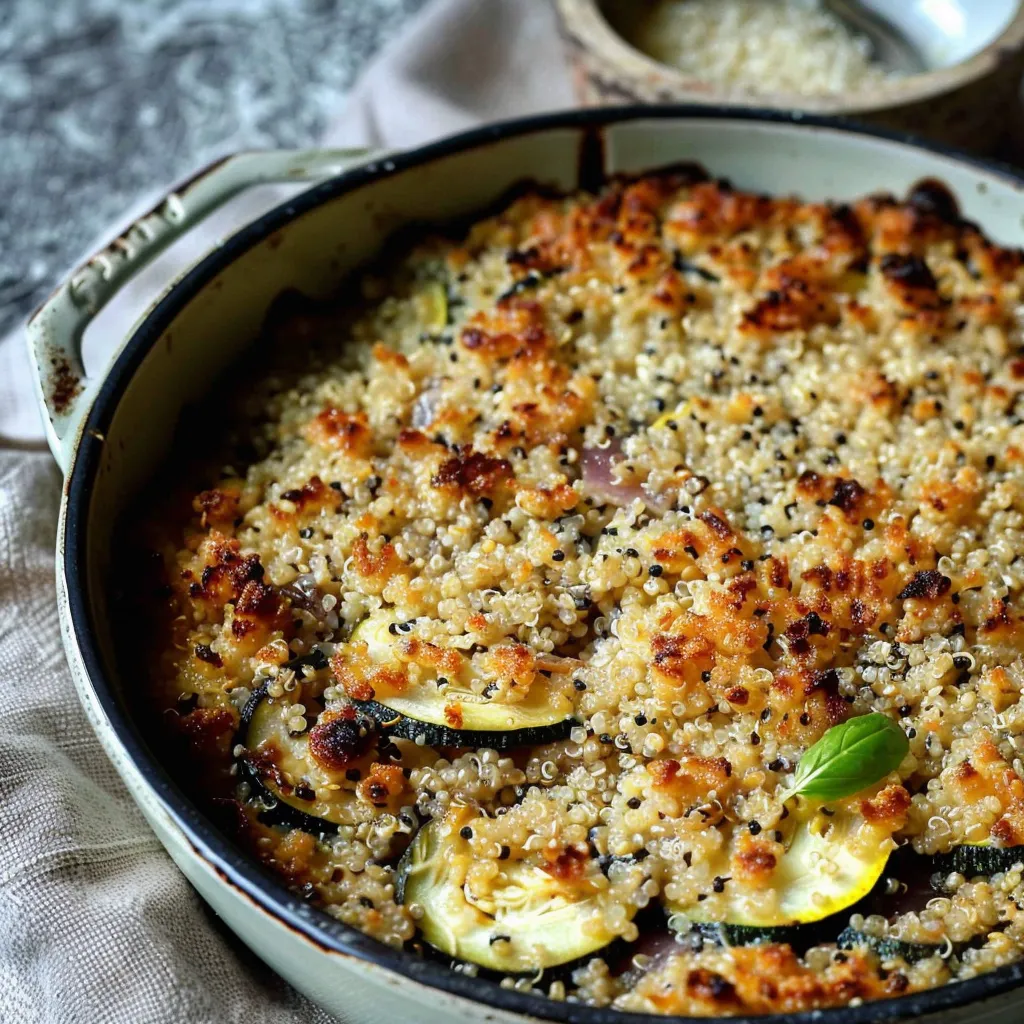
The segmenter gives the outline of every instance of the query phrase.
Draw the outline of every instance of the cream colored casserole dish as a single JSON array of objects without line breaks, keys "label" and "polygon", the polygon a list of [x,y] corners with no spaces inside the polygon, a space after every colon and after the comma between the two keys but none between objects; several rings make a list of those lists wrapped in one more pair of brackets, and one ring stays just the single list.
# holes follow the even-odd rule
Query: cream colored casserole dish
[{"label": "cream colored casserole dish", "polygon": [[[643,835],[635,843],[620,834],[627,817],[630,828],[653,836],[668,827],[657,822],[673,818],[673,795],[661,792],[687,785],[713,792],[710,809],[695,806],[712,831],[723,824],[713,812],[727,792],[734,763],[758,774],[757,790],[764,772],[756,769],[757,751],[738,754],[728,746],[733,761],[694,755],[689,761],[670,745],[682,740],[661,736],[649,721],[658,712],[653,704],[631,709],[631,720],[623,730],[620,744],[605,730],[586,726],[611,720],[592,707],[589,720],[581,711],[572,723],[570,710],[551,719],[533,707],[535,685],[559,691],[558,701],[571,705],[575,693],[581,705],[599,699],[632,664],[627,655],[601,679],[601,659],[590,647],[568,651],[563,641],[555,650],[544,650],[543,644],[531,656],[540,655],[531,678],[539,672],[544,677],[540,684],[530,683],[531,696],[524,701],[500,691],[507,678],[527,686],[517,673],[500,671],[514,648],[501,642],[511,636],[473,644],[469,654],[478,660],[455,666],[454,651],[445,660],[448,674],[488,672],[489,661],[497,658],[493,681],[476,697],[492,698],[496,690],[502,718],[486,717],[471,700],[467,706],[474,722],[465,722],[460,704],[454,713],[447,702],[441,713],[430,708],[439,700],[425,695],[421,684],[409,694],[406,674],[394,693],[384,686],[374,693],[361,688],[362,677],[356,669],[368,655],[393,672],[395,646],[410,642],[403,638],[423,626],[418,619],[387,617],[389,607],[400,608],[409,597],[395,596],[395,589],[382,608],[378,599],[356,610],[342,604],[342,617],[353,620],[354,630],[348,635],[342,626],[337,637],[321,635],[318,639],[336,642],[312,659],[308,630],[295,648],[275,660],[286,675],[254,679],[251,664],[239,681],[248,684],[243,701],[236,695],[242,728],[234,755],[250,780],[272,803],[300,804],[315,812],[298,822],[297,835],[316,833],[307,822],[327,819],[332,826],[349,826],[330,809],[331,792],[317,793],[304,782],[299,790],[288,773],[295,767],[284,763],[285,775],[280,773],[281,761],[267,771],[267,751],[290,747],[306,730],[305,716],[312,714],[309,748],[323,747],[326,756],[316,759],[322,768],[332,757],[350,775],[354,794],[364,787],[354,766],[365,751],[364,737],[354,738],[328,727],[332,712],[318,722],[316,712],[287,701],[285,685],[274,682],[296,671],[294,657],[306,659],[297,670],[311,679],[329,666],[344,693],[309,689],[308,701],[355,700],[366,718],[366,732],[390,731],[387,744],[411,743],[410,752],[391,756],[406,766],[406,778],[418,779],[417,771],[425,773],[431,802],[450,761],[440,761],[431,769],[423,748],[439,747],[450,760],[458,755],[450,747],[497,748],[502,755],[514,747],[531,747],[537,760],[537,780],[528,763],[514,764],[510,757],[499,763],[498,754],[484,756],[495,761],[497,772],[507,772],[507,809],[516,799],[524,799],[524,815],[538,822],[546,814],[544,797],[526,792],[537,785],[548,765],[557,773],[560,759],[581,757],[587,749],[586,763],[606,771],[600,761],[627,751],[641,755],[639,766],[633,759],[620,778],[636,772],[632,781],[621,783],[618,797],[608,793],[609,812],[600,819],[610,829],[598,827],[587,832],[593,850],[588,854],[585,841],[553,852],[546,877],[574,883],[593,855],[598,902],[604,901],[600,923],[591,911],[577,924],[562,922],[563,934],[545,945],[523,925],[523,934],[482,936],[480,943],[457,933],[469,909],[459,909],[448,877],[454,870],[464,871],[467,860],[481,853],[490,827],[499,841],[512,834],[493,827],[468,807],[439,808],[419,803],[419,810],[435,824],[423,825],[398,867],[399,905],[405,900],[413,908],[412,921],[399,922],[391,933],[345,907],[346,891],[342,885],[333,918],[299,898],[244,855],[173,781],[181,778],[181,771],[168,773],[151,749],[151,740],[141,732],[131,696],[141,686],[133,664],[117,657],[127,620],[108,595],[112,566],[123,556],[123,534],[113,543],[117,523],[169,451],[175,426],[185,410],[199,400],[216,377],[251,344],[274,299],[287,290],[298,290],[317,300],[331,295],[350,272],[377,255],[383,243],[397,228],[424,221],[440,224],[472,215],[492,205],[512,187],[531,179],[548,189],[569,192],[604,188],[608,179],[696,161],[714,176],[730,179],[737,190],[710,182],[698,183],[687,169],[637,185],[613,185],[609,195],[618,196],[616,207],[644,218],[644,202],[678,204],[677,219],[690,236],[700,236],[706,220],[725,210],[758,209],[765,217],[776,218],[790,245],[790,269],[772,271],[774,286],[760,297],[752,314],[748,309],[739,332],[748,333],[751,344],[769,343],[775,332],[834,327],[839,315],[828,294],[814,293],[814,284],[802,272],[808,268],[795,236],[800,230],[817,230],[809,222],[852,233],[852,215],[833,208],[772,205],[742,191],[780,195],[798,194],[805,200],[853,200],[874,193],[912,194],[909,208],[883,201],[857,205],[857,216],[874,224],[878,217],[883,277],[900,295],[902,306],[928,319],[936,309],[934,302],[924,302],[920,289],[937,294],[927,265],[900,248],[908,239],[907,226],[924,233],[952,215],[949,192],[956,196],[964,216],[976,222],[991,239],[1011,247],[1021,236],[1019,184],[1010,174],[902,141],[823,124],[795,124],[774,116],[646,109],[567,115],[498,126],[415,152],[357,166],[333,177],[245,228],[225,246],[193,269],[168,292],[128,340],[103,380],[83,380],[80,369],[80,339],[84,325],[120,284],[171,239],[209,210],[248,183],[314,173],[337,164],[338,154],[251,154],[231,160],[185,186],[162,209],[131,229],[123,240],[82,270],[32,320],[29,339],[40,371],[41,395],[46,406],[53,448],[68,476],[61,534],[60,605],[68,653],[83,699],[111,756],[164,843],[193,883],[253,948],[300,988],[342,1016],[359,1020],[415,1015],[416,1019],[602,1021],[642,1019],[637,1012],[739,1015],[846,1004],[824,1011],[830,1019],[847,1022],[885,1019],[968,1020],[969,1019],[1011,1020],[1020,1012],[1014,991],[1022,969],[1013,957],[989,964],[996,968],[985,973],[966,971],[963,980],[901,997],[890,997],[919,986],[908,963],[930,954],[922,932],[895,935],[883,955],[901,962],[874,975],[876,987],[857,982],[846,997],[798,1000],[747,998],[742,992],[751,972],[765,976],[762,985],[772,987],[769,946],[744,946],[749,939],[788,943],[793,937],[785,928],[808,926],[835,911],[852,908],[881,878],[887,857],[911,810],[908,791],[895,773],[906,756],[928,759],[924,749],[909,754],[915,728],[903,729],[896,722],[917,713],[909,704],[886,717],[863,712],[882,705],[858,706],[843,725],[858,698],[844,676],[821,664],[828,679],[813,684],[799,727],[809,730],[797,737],[790,735],[795,725],[778,733],[770,724],[753,727],[765,733],[743,738],[740,746],[773,745],[769,773],[781,773],[793,803],[771,809],[764,794],[750,796],[746,809],[757,808],[757,814],[746,814],[740,830],[728,826],[732,854],[724,855],[705,894],[698,878],[701,866],[710,866],[713,848],[697,841],[688,863],[696,863],[691,886],[686,873],[667,862],[663,851],[653,841],[642,852]],[[629,434],[620,441],[610,441],[623,426],[592,415],[580,455],[584,462],[581,486],[589,486],[591,513],[585,513],[573,538],[551,550],[550,576],[565,570],[566,545],[571,566],[599,542],[587,535],[586,515],[590,514],[602,537],[622,531],[632,545],[622,552],[613,551],[616,540],[601,559],[612,558],[624,579],[637,575],[631,571],[632,561],[641,562],[646,581],[642,591],[653,599],[687,590],[684,618],[688,621],[715,597],[705,590],[715,583],[704,573],[703,585],[681,562],[688,559],[696,564],[703,553],[723,563],[739,562],[725,574],[733,584],[751,577],[744,593],[757,590],[759,570],[769,591],[785,589],[780,565],[769,552],[748,551],[719,506],[703,508],[705,486],[687,487],[707,479],[677,467],[664,468],[651,452],[667,449],[661,440],[648,452],[637,438],[650,432],[678,433],[682,419],[685,430],[717,428],[708,397],[692,393],[688,401],[672,401],[672,409],[659,409],[646,424],[641,414],[630,416]],[[711,954],[691,944],[676,956],[696,958],[679,980],[671,975],[608,990],[582,973],[554,986],[516,983],[513,975],[542,968],[555,968],[578,957],[597,953],[612,940],[631,942],[638,938],[629,919],[663,891],[674,930],[699,935],[701,946],[720,943],[724,952]],[[872,595],[892,582],[895,590],[889,597],[907,602],[913,623],[900,625],[902,641],[910,646],[934,634],[927,656],[944,657],[963,674],[973,667],[973,656],[960,652],[959,639],[943,640],[938,608],[931,606],[946,599],[950,583],[944,571],[953,572],[951,559],[932,566],[923,553],[907,548],[907,561],[881,583],[886,574],[874,574],[879,583],[872,584]],[[849,473],[831,478],[825,468],[801,473],[797,483],[824,530],[852,529],[870,534],[877,524],[892,545],[899,530],[880,494],[861,487]],[[464,445],[438,455],[441,461],[421,487],[472,491],[472,498],[486,501],[485,508],[504,500],[498,492],[509,484],[518,455],[512,446],[507,459],[474,454]],[[958,876],[992,876],[993,884],[1012,894],[1015,864],[994,862],[1016,844],[1012,809],[994,815],[990,837],[973,835],[981,826],[972,819],[963,823],[957,855],[946,867]],[[702,290],[718,281],[732,258],[734,267],[752,258],[753,250],[746,240],[740,250],[725,253],[680,237],[673,281],[685,274],[696,278],[691,290],[677,295],[655,292],[666,305],[673,305],[654,325],[647,325],[651,332],[670,331],[674,305],[685,305],[693,313],[702,305]],[[512,286],[499,303],[499,319],[510,321],[538,315],[538,304],[522,293],[545,295],[544,275],[562,273],[564,268],[545,265],[536,245],[525,244],[536,236],[536,223],[520,238],[513,227],[518,214],[512,214],[505,235],[524,244],[518,248],[510,242],[500,250],[530,254],[536,265],[513,272]],[[666,632],[651,640],[656,684],[659,677],[685,683],[690,659],[702,671],[687,692],[728,683],[716,667],[714,652],[678,649],[687,640],[686,628],[673,640],[667,618],[660,625]],[[341,426],[363,427],[375,409],[367,406],[367,413],[352,412],[361,400],[341,380],[333,392],[312,396],[308,404],[314,415],[308,424],[303,421],[304,443],[325,443],[329,447]],[[769,653],[774,642],[777,656],[788,657],[787,651],[805,659],[821,649],[833,625],[832,608],[820,603],[780,627],[780,639],[773,640],[771,633],[753,646]],[[970,737],[970,727],[949,759],[950,765],[939,759],[938,768],[954,767],[945,785],[964,785],[969,771],[985,775],[988,761],[1001,756],[996,749],[1008,720],[1003,714],[1015,701],[985,693],[981,699],[997,701],[999,716],[993,721],[977,719],[994,734],[993,741],[976,749],[981,736]],[[485,354],[510,335],[486,319],[487,300],[497,296],[461,296],[449,286],[445,291],[445,304],[467,304],[471,317],[465,324],[454,316],[465,352],[452,350],[452,362]],[[827,780],[816,768],[833,756],[834,748],[868,742],[871,765],[866,777],[851,785]],[[233,600],[234,616],[226,625],[246,628],[233,630],[235,638],[264,627],[257,621],[277,592],[248,593],[254,587],[264,588],[261,571],[247,574],[245,592]],[[622,508],[647,502],[667,526],[671,515],[693,522],[679,556],[656,537],[645,536],[651,517],[622,514]],[[845,950],[820,962],[809,960],[803,971],[847,977],[871,943],[865,936],[872,931],[870,919],[864,933],[840,943]],[[852,402],[897,404],[898,397],[868,389],[866,374],[876,373],[878,384],[885,377],[873,368],[848,366],[849,388],[821,379],[827,393],[844,402],[843,393],[849,389]],[[277,564],[272,547],[261,547],[272,587],[292,588],[293,599],[281,608],[301,609],[309,596],[310,572],[304,564],[305,579],[290,578],[289,557]],[[177,556],[187,582],[184,593],[197,601],[208,601],[219,570],[215,564],[229,543],[223,539],[212,538],[221,553],[189,576],[188,554]],[[293,488],[287,464],[279,480],[271,480],[271,497],[279,503],[268,507],[270,519],[295,516],[307,499],[315,503],[317,496]],[[781,859],[778,884],[760,900],[741,890],[736,899],[726,893],[732,879],[725,871],[758,868],[744,884],[756,888],[756,876],[772,856],[772,871]],[[975,248],[975,279],[985,278],[985,260],[1012,274],[1017,257],[1009,251],[992,249],[972,229],[958,229],[963,246]],[[759,653],[743,671],[744,686],[732,686],[716,699],[727,701],[739,723],[747,703],[757,702],[757,680],[766,673]],[[194,649],[202,665],[187,672],[210,673],[233,655],[213,631],[190,635],[185,646]],[[452,970],[443,956],[422,956],[399,948],[415,929],[429,947],[511,977],[501,986],[474,970]],[[204,530],[239,496],[230,483],[201,492],[195,507]],[[850,267],[833,268],[843,278],[843,290],[863,298],[868,270],[844,244],[827,246],[828,258],[852,258]],[[544,520],[557,494],[537,479],[516,497],[516,509]],[[397,380],[416,356],[415,339],[406,344],[406,354],[401,354],[402,341],[392,339],[392,347],[378,341],[372,358],[378,362],[390,351],[391,375]],[[352,550],[358,573],[360,564],[373,576],[390,555],[374,541],[371,549],[364,535]],[[625,610],[604,608],[597,635],[617,621],[624,637],[644,634],[645,625]],[[388,892],[355,886],[350,893],[377,916],[397,913]],[[371,770],[369,803],[383,807],[388,802],[388,787],[397,791],[403,783],[376,766]],[[851,840],[841,857],[822,856],[819,845],[838,835],[859,834],[861,841],[871,829],[878,855]],[[409,301],[429,320],[439,300],[430,279],[415,279]],[[631,491],[621,472],[608,474],[603,462],[630,457],[646,476],[647,484],[635,483]],[[669,508],[658,510],[654,482],[677,471],[680,490]],[[914,650],[894,650],[892,644],[882,661],[890,674],[911,672],[915,664]],[[937,824],[927,819],[918,830],[920,852],[954,853],[942,847]],[[440,435],[425,437],[418,430],[400,434],[399,444],[426,447],[451,447]],[[523,200],[535,204],[529,215],[546,223],[556,216],[557,200]],[[471,268],[462,276],[471,287],[473,260],[486,259],[479,248],[466,255],[447,255],[449,269],[456,263]],[[570,407],[585,401],[593,386],[578,381],[564,396]],[[808,893],[804,878],[828,863],[829,882]],[[934,485],[926,485],[930,508],[937,509],[934,497],[946,505],[958,497],[948,486],[940,495]],[[258,532],[270,522],[252,507],[225,529],[238,528],[246,515]],[[390,338],[385,322],[401,320],[394,311],[367,328],[370,335]],[[391,809],[415,831],[415,808],[399,801]],[[300,881],[295,867],[311,840],[291,845],[292,882]],[[520,850],[498,843],[496,858],[520,864]],[[618,586],[592,571],[587,579],[593,593]],[[984,464],[991,469],[1004,458],[1012,460],[1006,439]],[[750,418],[777,418],[769,405],[751,401]],[[643,901],[624,896],[620,901],[607,897],[616,890],[645,891]],[[808,522],[800,538],[810,551],[816,536],[815,524]],[[858,601],[850,614],[862,626],[870,609]],[[773,713],[771,702],[757,707],[757,722],[768,723]],[[573,661],[572,688],[563,695],[560,677]],[[960,900],[984,901],[983,888],[964,889]],[[528,556],[537,563],[547,557],[535,536]],[[413,410],[419,428],[431,420],[422,402]],[[568,324],[586,320],[588,304],[576,315],[574,310],[565,309]],[[858,672],[875,680],[881,670],[858,661]],[[798,457],[779,439],[776,460]],[[567,900],[569,908],[586,902],[553,890],[552,899]],[[768,606],[753,611],[751,622],[776,615]],[[654,971],[658,964],[634,958],[633,969]],[[960,613],[955,608],[945,609],[950,622],[967,614],[972,598]],[[581,802],[565,821],[579,819],[582,827],[586,813]],[[751,429],[735,440],[738,461],[743,445],[751,440]],[[724,713],[721,706],[696,709],[697,717]],[[644,806],[653,813],[653,800],[662,808],[656,818],[642,820]],[[338,862],[335,881],[342,881],[352,865]],[[791,970],[792,963],[778,959],[776,973],[781,977]],[[725,422],[742,419],[741,409],[724,410]],[[849,311],[859,318],[869,317],[865,307],[856,302]],[[644,359],[658,355],[654,338],[645,346]],[[367,595],[388,594],[386,586],[367,585]],[[689,995],[685,999],[671,996],[675,980]],[[705,308],[717,310],[721,321],[723,307],[707,296]],[[936,418],[915,406],[913,414],[922,422]],[[789,505],[783,510],[786,520],[805,512]],[[979,628],[1003,629],[990,615]],[[744,643],[736,635],[721,641],[737,649]],[[565,737],[548,734],[566,723],[570,730]],[[468,728],[474,741],[460,743],[460,730]],[[615,820],[616,800],[620,797],[625,818]],[[352,925],[388,941],[390,947],[359,932]],[[272,833],[262,839],[264,850],[282,833]],[[681,722],[687,718],[687,708],[672,707]],[[816,708],[824,714],[820,727],[812,726]],[[588,247],[595,260],[600,243],[596,237]],[[1011,898],[1007,919],[1012,935],[1014,908]],[[598,201],[593,210],[607,219],[608,211]],[[792,435],[801,433],[796,419],[788,420]],[[746,388],[763,383],[754,378],[738,382]],[[967,488],[967,477],[956,476],[955,487]],[[702,326],[705,334],[714,327],[714,314]],[[262,648],[264,660],[275,661],[270,647]],[[528,481],[530,469],[525,466],[514,471]],[[345,493],[346,482],[339,473],[337,493]],[[762,836],[761,818],[771,825],[770,834]],[[302,537],[309,540],[314,527],[303,525]],[[999,676],[1012,689],[1012,671]],[[264,861],[281,864],[282,856],[263,856]],[[966,788],[953,802],[971,800]],[[529,416],[535,418],[544,412],[533,404]],[[210,553],[199,544],[197,556],[202,560]],[[430,678],[442,689],[436,666]],[[284,407],[284,434],[288,432],[287,401]],[[760,529],[786,530],[782,522]],[[625,245],[622,236],[611,238],[611,245]],[[635,224],[620,222],[628,236]],[[518,358],[515,353],[502,354],[499,361]],[[720,974],[711,968],[730,960]],[[307,896],[316,893],[316,885],[309,881]],[[577,631],[579,640],[587,633],[581,622]],[[325,397],[337,403],[321,410]],[[660,756],[666,752],[680,756],[679,761]],[[556,999],[546,1000],[539,993],[547,990]],[[591,372],[587,380],[597,381],[601,372]],[[626,286],[612,281],[617,295]],[[782,737],[796,743],[796,755]],[[514,408],[521,418],[525,407],[521,403]],[[590,366],[591,371],[607,369],[604,364]],[[448,849],[448,854],[434,849],[439,843]],[[604,523],[601,509],[611,506]],[[537,332],[529,336],[542,348]],[[380,415],[388,397],[382,392]],[[558,529],[567,529],[562,513]],[[425,637],[412,637],[423,648]],[[987,340],[988,348],[996,344],[994,335]],[[671,484],[658,488],[659,493],[671,490]],[[517,743],[505,741],[515,731]],[[547,950],[537,960],[536,947]],[[627,405],[630,399],[624,393],[618,397]],[[729,951],[743,946],[742,956]],[[743,399],[735,392],[731,405]],[[504,525],[511,530],[515,514]],[[221,567],[230,576],[228,561]],[[911,720],[924,728],[924,719]],[[453,319],[446,308],[445,323]],[[968,965],[974,954],[964,953]],[[848,981],[836,980],[840,990]],[[901,658],[910,666],[895,665]]]}]

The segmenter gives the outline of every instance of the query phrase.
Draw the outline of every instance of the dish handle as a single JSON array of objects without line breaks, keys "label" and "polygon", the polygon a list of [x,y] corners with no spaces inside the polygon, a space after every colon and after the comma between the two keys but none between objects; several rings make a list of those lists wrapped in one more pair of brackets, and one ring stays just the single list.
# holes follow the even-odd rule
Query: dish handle
[{"label": "dish handle", "polygon": [[[32,316],[27,325],[27,342],[49,447],[64,474],[68,472],[92,398],[104,374],[87,379],[82,359],[82,341],[87,326],[130,279],[168,247],[241,192],[257,185],[312,182],[333,176],[378,154],[361,148],[336,150],[254,151],[236,154],[211,164],[171,190],[151,211],[134,221],[114,241],[84,261]],[[123,347],[123,341],[107,359],[110,366]]]}]

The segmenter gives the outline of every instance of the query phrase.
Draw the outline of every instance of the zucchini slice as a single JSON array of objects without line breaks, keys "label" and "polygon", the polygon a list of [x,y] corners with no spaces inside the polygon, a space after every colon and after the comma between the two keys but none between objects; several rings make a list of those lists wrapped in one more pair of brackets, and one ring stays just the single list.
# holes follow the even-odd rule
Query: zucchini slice
[{"label": "zucchini slice", "polygon": [[497,878],[487,881],[470,878],[474,859],[467,840],[460,838],[460,825],[472,818],[458,812],[422,827],[400,862],[397,874],[397,899],[418,909],[414,912],[423,940],[446,955],[504,973],[531,973],[563,964],[601,949],[618,937],[603,924],[600,890],[593,880],[601,874],[596,861],[591,860],[579,878],[567,881],[525,861],[504,860]]},{"label": "zucchini slice", "polygon": [[[421,667],[416,681],[399,691],[390,692],[378,687],[374,700],[363,703],[362,707],[393,735],[415,740],[421,738],[435,746],[473,746],[499,749],[550,742],[566,737],[573,726],[573,689],[569,681],[559,682],[542,676],[535,681],[522,701],[513,703],[487,699],[470,688],[472,663],[467,661],[467,670],[463,678],[442,678],[434,668]],[[350,640],[366,642],[370,659],[379,665],[401,665],[395,645],[401,642],[394,630],[398,620],[391,609],[375,613],[358,625]]]},{"label": "zucchini slice", "polygon": [[1016,865],[1024,865],[1024,847],[999,847],[985,843],[980,844],[964,844],[953,848],[947,853],[936,855],[933,859],[934,870],[943,874],[958,873],[967,877],[986,876],[1010,870]]},{"label": "zucchini slice", "polygon": [[746,946],[763,944],[786,943],[794,947],[799,945],[802,939],[801,926],[778,926],[760,927],[720,922],[698,922],[693,925],[693,931],[703,939],[722,946]]},{"label": "zucchini slice", "polygon": [[[244,749],[237,758],[240,774],[253,789],[273,805],[267,816],[268,821],[319,834],[335,833],[339,825],[354,824],[371,816],[371,810],[360,803],[355,791],[358,775],[353,779],[346,775],[347,768],[361,768],[368,764],[375,746],[374,723],[364,715],[337,721],[326,737],[338,770],[324,770],[310,754],[310,729],[294,735],[288,727],[288,703],[270,698],[265,683],[253,692],[242,711],[238,741]],[[341,767],[348,757],[348,765]]]},{"label": "zucchini slice", "polygon": [[870,893],[882,875],[889,857],[891,844],[881,844],[866,850],[858,848],[854,834],[859,818],[839,811],[830,817],[818,806],[800,813],[784,853],[778,859],[768,892],[736,884],[726,887],[723,893],[701,903],[686,907],[670,904],[667,911],[690,923],[725,925],[730,928],[768,929],[769,941],[772,931],[820,921],[851,906]]},{"label": "zucchini slice", "polygon": [[900,958],[910,965],[937,955],[941,955],[945,950],[944,946],[931,944],[906,942],[893,938],[885,938],[861,932],[851,927],[846,927],[839,935],[836,942],[839,949],[850,950],[862,947],[869,949],[883,960]]},{"label": "zucchini slice", "polygon": [[431,281],[418,297],[424,329],[429,332],[439,333],[449,324],[450,320],[448,295],[446,285],[440,281]]}]

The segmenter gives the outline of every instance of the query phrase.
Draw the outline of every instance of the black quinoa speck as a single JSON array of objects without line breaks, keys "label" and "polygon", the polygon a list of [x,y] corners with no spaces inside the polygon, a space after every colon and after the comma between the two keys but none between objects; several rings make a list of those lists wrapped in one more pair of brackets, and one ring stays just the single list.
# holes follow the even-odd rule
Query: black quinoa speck
[{"label": "black quinoa speck", "polygon": [[469,826],[465,826],[460,829],[460,837],[466,840],[472,839],[473,835],[473,829]]},{"label": "black quinoa speck", "polygon": [[659,564],[652,564],[649,568],[648,572],[650,576],[655,577],[660,577],[663,573],[663,567]]}]

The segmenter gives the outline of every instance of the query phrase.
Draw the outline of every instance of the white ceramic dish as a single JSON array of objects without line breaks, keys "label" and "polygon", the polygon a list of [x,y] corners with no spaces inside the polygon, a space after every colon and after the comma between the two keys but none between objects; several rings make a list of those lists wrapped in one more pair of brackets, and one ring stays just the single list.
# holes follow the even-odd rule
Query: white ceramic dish
[{"label": "white ceramic dish", "polygon": [[1009,27],[1020,7],[1019,0],[862,0],[863,4],[896,25],[924,58],[927,67],[932,70],[951,67],[971,59],[993,44]]},{"label": "white ceramic dish", "polygon": [[856,92],[810,97],[765,89],[756,93],[738,88],[725,88],[690,76],[657,61],[632,46],[612,26],[606,14],[609,0],[555,0],[580,102],[589,105],[647,102],[666,103],[728,104],[855,117],[876,125],[907,131],[983,153],[1021,142],[1010,125],[1021,116],[1020,85],[1024,62],[1024,7],[1019,0],[861,0],[866,5],[898,26],[926,60],[928,71]]},{"label": "white ceramic dish", "polygon": [[[844,199],[880,189],[900,194],[925,177],[939,178],[959,197],[964,214],[1004,244],[1024,242],[1024,178],[962,157],[892,137],[757,112],[685,108],[616,109],[562,114],[489,127],[403,155],[373,160],[350,153],[244,154],[203,172],[72,275],[30,321],[29,336],[51,447],[66,476],[58,537],[59,612],[67,655],[83,703],[110,757],[165,847],[199,892],[253,950],[310,997],[352,1024],[406,1020],[420,1024],[519,1023],[541,1020],[583,1024],[650,1024],[653,1018],[558,1003],[507,990],[381,945],[310,907],[233,846],[189,801],[151,751],[129,713],[123,690],[135,684],[118,670],[105,581],[118,515],[167,454],[178,416],[252,340],[272,299],[286,287],[326,295],[354,268],[375,254],[390,231],[413,221],[444,220],[480,210],[526,177],[569,190],[611,172],[639,172],[683,160],[694,161],[748,189]],[[172,240],[245,186],[270,180],[311,178],[329,174],[326,180],[250,224],[168,288],[123,344],[106,373],[91,380],[82,377],[80,353],[83,328],[128,278]],[[901,999],[814,1013],[756,1018],[762,1024],[872,1024],[883,1021],[917,1021],[921,1024],[1018,1024],[1024,1017],[1024,963],[982,977]]]}]

